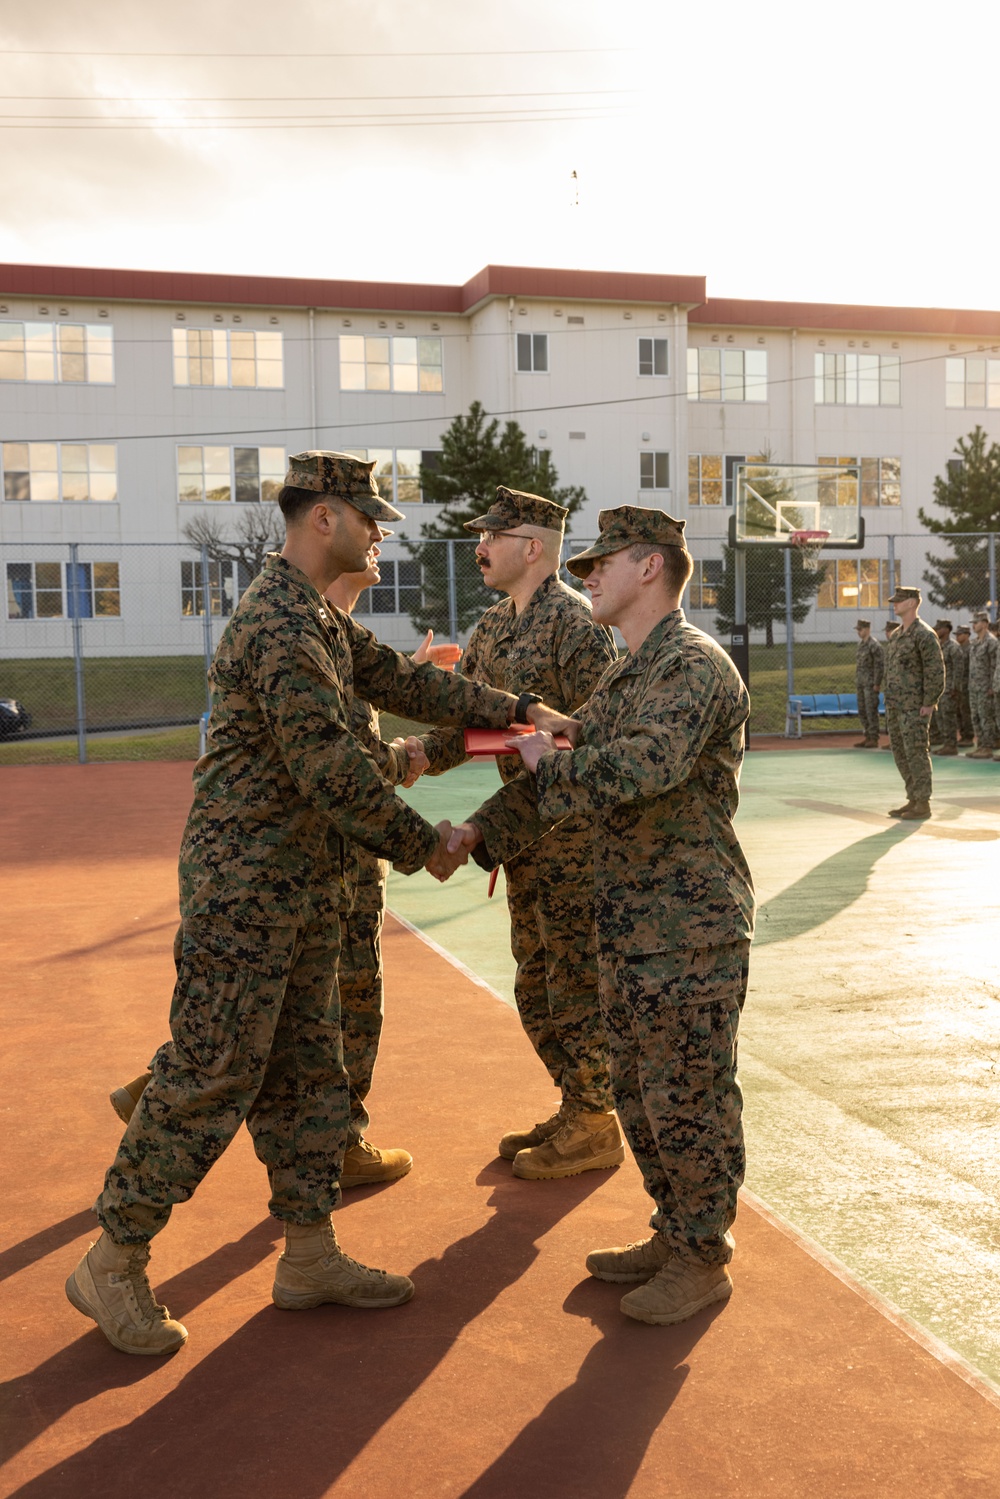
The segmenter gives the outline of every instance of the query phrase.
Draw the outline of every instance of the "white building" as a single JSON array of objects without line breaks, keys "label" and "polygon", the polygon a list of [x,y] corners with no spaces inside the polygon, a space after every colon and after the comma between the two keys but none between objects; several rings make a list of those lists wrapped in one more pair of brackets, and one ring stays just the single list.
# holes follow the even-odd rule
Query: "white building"
[{"label": "white building", "polygon": [[[595,535],[599,509],[628,502],[659,506],[685,518],[698,565],[689,601],[695,619],[710,628],[735,462],[766,451],[774,462],[859,461],[869,542],[863,553],[839,554],[806,629],[818,637],[847,635],[846,614],[885,606],[889,535],[904,576],[919,579],[926,547],[917,516],[962,436],[978,423],[1000,440],[1000,313],[706,300],[704,278],[488,266],[463,286],[397,285],[8,265],[0,268],[0,542],[8,599],[0,621],[0,655],[55,656],[68,648],[70,616],[87,617],[89,653],[198,651],[202,643],[200,569],[182,531],[194,515],[236,515],[240,502],[273,497],[288,453],[315,446],[359,451],[377,459],[380,486],[411,518],[410,535],[425,515],[418,480],[452,418],[478,398],[490,413],[517,419],[534,445],[550,449],[562,482],[585,486],[589,504],[572,522],[577,538]],[[415,583],[400,551],[390,564],[378,606],[380,634],[410,640],[405,588]],[[213,576],[213,609],[226,613],[240,580]]]}]

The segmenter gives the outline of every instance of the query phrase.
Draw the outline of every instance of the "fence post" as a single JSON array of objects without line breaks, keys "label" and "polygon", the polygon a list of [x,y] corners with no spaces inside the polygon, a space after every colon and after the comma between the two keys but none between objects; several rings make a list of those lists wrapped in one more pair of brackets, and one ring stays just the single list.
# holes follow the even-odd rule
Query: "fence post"
[{"label": "fence post", "polygon": [[458,641],[458,617],[455,543],[455,539],[448,539],[446,545],[447,587],[448,591],[449,635],[450,641]]},{"label": "fence post", "polygon": [[794,694],[794,629],[792,573],[792,550],[786,546],[784,553],[785,615],[786,637],[786,662],[787,694],[789,698]]},{"label": "fence post", "polygon": [[997,619],[997,586],[996,563],[996,533],[991,531],[988,536],[989,595],[989,602],[988,606],[992,621]]},{"label": "fence post", "polygon": [[208,676],[213,654],[211,614],[211,590],[209,576],[209,561],[207,545],[201,544],[201,572],[203,615],[203,645],[206,680],[206,697],[207,711],[211,711],[211,692]]},{"label": "fence post", "polygon": [[83,671],[83,652],[82,625],[79,590],[78,544],[69,544],[70,557],[70,597],[76,697],[76,718],[78,753],[78,763],[87,764],[86,713],[85,686]]}]

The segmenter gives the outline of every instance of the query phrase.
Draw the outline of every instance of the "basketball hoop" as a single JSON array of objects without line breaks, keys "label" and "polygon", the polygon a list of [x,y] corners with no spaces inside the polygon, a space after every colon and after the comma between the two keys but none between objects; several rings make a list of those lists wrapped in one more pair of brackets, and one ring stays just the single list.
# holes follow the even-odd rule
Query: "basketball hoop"
[{"label": "basketball hoop", "polygon": [[795,548],[799,554],[804,568],[809,571],[818,571],[821,566],[821,555],[823,547],[830,535],[829,530],[795,530],[789,533],[788,540],[790,546]]}]

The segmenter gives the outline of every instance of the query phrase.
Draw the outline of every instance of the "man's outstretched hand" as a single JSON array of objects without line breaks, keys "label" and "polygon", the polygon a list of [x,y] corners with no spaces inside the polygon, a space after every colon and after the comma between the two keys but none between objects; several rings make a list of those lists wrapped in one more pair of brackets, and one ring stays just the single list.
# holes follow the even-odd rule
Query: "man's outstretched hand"
[{"label": "man's outstretched hand", "polygon": [[456,824],[451,832],[448,842],[448,853],[454,857],[464,851],[463,863],[467,863],[470,852],[483,841],[483,836],[478,826],[470,822]]},{"label": "man's outstretched hand", "polygon": [[579,721],[562,714],[542,703],[528,705],[526,716],[535,729],[550,735],[564,734],[572,745],[576,744],[581,726]]},{"label": "man's outstretched hand", "polygon": [[433,644],[434,629],[429,629],[424,639],[413,654],[413,659],[418,665],[428,661],[444,670],[453,671],[462,654],[462,648],[456,643]]},{"label": "man's outstretched hand", "polygon": [[505,742],[509,748],[513,748],[519,753],[526,768],[534,775],[541,756],[556,749],[552,733],[536,729],[532,734],[518,734]]},{"label": "man's outstretched hand", "polygon": [[429,767],[429,761],[420,738],[416,736],[409,736],[406,738],[398,737],[391,742],[393,748],[405,748],[409,762],[409,768],[406,776],[401,783],[404,788],[412,786]]},{"label": "man's outstretched hand", "polygon": [[468,845],[462,832],[468,825],[460,824],[454,830],[450,821],[445,820],[436,825],[435,830],[438,834],[438,843],[427,860],[424,867],[434,877],[443,883],[460,867],[468,863],[470,848],[475,846],[474,842]]}]

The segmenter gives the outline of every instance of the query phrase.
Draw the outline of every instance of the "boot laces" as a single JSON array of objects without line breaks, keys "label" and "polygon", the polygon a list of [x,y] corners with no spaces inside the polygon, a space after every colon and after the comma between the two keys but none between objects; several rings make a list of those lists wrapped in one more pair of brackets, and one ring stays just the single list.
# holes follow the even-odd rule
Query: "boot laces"
[{"label": "boot laces", "polygon": [[151,1290],[145,1268],[149,1258],[148,1248],[144,1245],[134,1247],[128,1258],[126,1268],[115,1277],[120,1282],[125,1282],[131,1292],[140,1313],[145,1320],[152,1322],[169,1320],[169,1312],[166,1307],[156,1302]]}]

